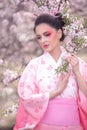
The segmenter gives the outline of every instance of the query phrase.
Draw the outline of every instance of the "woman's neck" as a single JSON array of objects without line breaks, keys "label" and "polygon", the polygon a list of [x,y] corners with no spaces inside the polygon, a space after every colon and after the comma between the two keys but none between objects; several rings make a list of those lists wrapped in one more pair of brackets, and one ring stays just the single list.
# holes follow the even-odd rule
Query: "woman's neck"
[{"label": "woman's neck", "polygon": [[62,51],[61,52],[61,48],[57,49],[55,51],[51,52],[48,53],[53,57],[53,59],[57,62],[59,58]]}]

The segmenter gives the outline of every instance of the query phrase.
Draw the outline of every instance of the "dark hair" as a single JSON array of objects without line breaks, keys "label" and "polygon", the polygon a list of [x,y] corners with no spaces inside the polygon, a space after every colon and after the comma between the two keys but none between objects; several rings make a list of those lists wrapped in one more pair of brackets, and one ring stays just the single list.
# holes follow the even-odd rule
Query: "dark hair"
[{"label": "dark hair", "polygon": [[60,40],[61,41],[63,41],[65,37],[65,36],[63,32],[63,28],[65,24],[63,17],[62,19],[62,14],[61,13],[57,13],[56,15],[55,13],[55,16],[47,14],[42,14],[39,16],[37,18],[35,22],[34,31],[34,33],[36,28],[39,24],[44,23],[45,23],[56,29],[56,30],[61,29],[62,31],[62,36]]}]

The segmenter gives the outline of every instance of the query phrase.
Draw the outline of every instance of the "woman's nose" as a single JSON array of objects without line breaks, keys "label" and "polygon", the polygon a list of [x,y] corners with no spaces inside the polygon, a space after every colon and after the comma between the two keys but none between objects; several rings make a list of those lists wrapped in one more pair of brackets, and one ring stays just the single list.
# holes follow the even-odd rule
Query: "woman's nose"
[{"label": "woman's nose", "polygon": [[42,37],[41,39],[41,43],[42,43],[46,42],[46,38]]}]

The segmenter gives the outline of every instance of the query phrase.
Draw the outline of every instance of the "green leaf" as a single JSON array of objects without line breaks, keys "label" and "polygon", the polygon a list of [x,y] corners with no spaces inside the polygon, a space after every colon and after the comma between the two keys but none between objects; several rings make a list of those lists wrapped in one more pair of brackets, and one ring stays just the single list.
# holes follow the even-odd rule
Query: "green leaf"
[{"label": "green leaf", "polygon": [[61,64],[58,68],[57,66],[57,70],[56,68],[55,70],[57,74],[64,72],[67,72],[68,70],[69,63],[68,62],[66,59],[62,59],[62,66]]}]

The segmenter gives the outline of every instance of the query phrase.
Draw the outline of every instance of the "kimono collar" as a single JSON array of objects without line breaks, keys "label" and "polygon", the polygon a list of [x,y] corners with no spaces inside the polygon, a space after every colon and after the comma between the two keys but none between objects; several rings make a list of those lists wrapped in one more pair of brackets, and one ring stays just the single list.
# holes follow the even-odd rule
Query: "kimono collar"
[{"label": "kimono collar", "polygon": [[57,62],[56,62],[52,56],[51,56],[49,52],[44,52],[45,55],[48,60],[49,61],[53,64],[54,62],[55,65],[59,65],[60,64],[62,59],[67,57],[68,55],[68,54],[64,48],[62,46],[61,48],[61,52],[63,53],[61,53],[59,58]]}]

